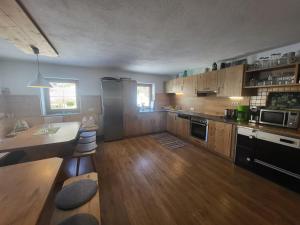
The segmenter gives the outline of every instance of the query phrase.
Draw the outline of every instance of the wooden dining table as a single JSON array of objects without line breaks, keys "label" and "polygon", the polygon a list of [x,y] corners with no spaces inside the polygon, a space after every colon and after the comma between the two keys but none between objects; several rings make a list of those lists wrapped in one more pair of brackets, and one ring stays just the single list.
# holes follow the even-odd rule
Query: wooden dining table
[{"label": "wooden dining table", "polygon": [[[15,137],[5,138],[0,141],[0,153],[3,152],[23,151],[35,149],[41,149],[41,147],[66,144],[73,142],[77,137],[80,128],[81,122],[64,122],[62,123],[51,123],[51,125],[47,124],[42,124],[34,126],[27,130],[22,132],[18,133]],[[46,132],[49,130],[50,132]]]},{"label": "wooden dining table", "polygon": [[63,160],[60,158],[51,158],[42,160],[18,164],[4,167],[0,167],[0,225],[36,225],[39,221],[48,197],[54,187],[55,181],[59,173]]}]

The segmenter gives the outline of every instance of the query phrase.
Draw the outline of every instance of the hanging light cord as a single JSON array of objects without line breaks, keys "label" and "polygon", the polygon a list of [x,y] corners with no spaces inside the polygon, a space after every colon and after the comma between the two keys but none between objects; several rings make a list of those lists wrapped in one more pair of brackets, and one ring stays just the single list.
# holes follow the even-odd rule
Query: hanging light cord
[{"label": "hanging light cord", "polygon": [[33,49],[34,54],[36,54],[37,58],[37,62],[38,72],[38,76],[40,74],[39,61],[39,49],[36,47],[32,45],[31,44],[32,51]]},{"label": "hanging light cord", "polygon": [[37,58],[37,62],[38,74],[39,76],[40,72],[39,61],[39,56],[40,55],[36,54]]}]

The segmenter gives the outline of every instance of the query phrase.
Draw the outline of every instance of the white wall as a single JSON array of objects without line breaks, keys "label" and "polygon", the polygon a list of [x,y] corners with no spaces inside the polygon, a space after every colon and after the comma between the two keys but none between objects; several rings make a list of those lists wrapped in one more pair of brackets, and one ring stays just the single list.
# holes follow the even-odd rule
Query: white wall
[{"label": "white wall", "polygon": [[[169,76],[163,76],[147,74],[140,74],[124,72],[123,71],[111,70],[94,69],[82,67],[56,65],[50,64],[41,64],[41,73],[46,77],[68,78],[77,79],[79,80],[79,95],[100,95],[100,78],[105,76],[122,77],[128,77],[138,81],[138,82],[155,83],[156,93],[163,93],[163,82],[172,78]],[[27,88],[27,83],[35,78],[37,71],[35,63],[30,62],[6,60],[0,60],[0,88],[9,88],[12,95],[39,95],[40,93],[39,89]]]}]

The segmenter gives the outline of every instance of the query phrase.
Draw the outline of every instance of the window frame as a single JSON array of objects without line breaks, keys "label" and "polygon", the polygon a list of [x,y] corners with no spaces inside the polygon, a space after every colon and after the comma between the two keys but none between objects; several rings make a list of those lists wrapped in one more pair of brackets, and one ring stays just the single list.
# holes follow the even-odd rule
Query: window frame
[{"label": "window frame", "polygon": [[51,109],[50,106],[50,97],[49,88],[46,88],[42,89],[43,101],[42,103],[45,115],[56,115],[75,114],[80,113],[80,102],[78,90],[79,88],[79,80],[60,78],[46,78],[51,84],[51,82],[62,83],[73,83],[75,84],[76,94],[76,100],[77,108],[75,109]]},{"label": "window frame", "polygon": [[[149,94],[150,98],[149,101],[149,106],[145,106],[144,108],[149,109],[151,109],[151,104],[154,99],[153,97],[154,85],[151,83],[137,83],[137,90],[139,86],[146,87],[150,87],[149,90]],[[137,104],[137,107],[142,108],[142,106],[138,106]],[[138,96],[137,97],[138,99]]]}]

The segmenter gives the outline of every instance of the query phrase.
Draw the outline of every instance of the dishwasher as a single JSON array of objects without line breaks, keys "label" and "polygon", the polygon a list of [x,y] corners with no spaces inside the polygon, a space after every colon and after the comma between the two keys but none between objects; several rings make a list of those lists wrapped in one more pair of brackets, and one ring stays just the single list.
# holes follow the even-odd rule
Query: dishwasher
[{"label": "dishwasher", "polygon": [[235,161],[236,165],[240,166],[275,182],[300,193],[300,139],[293,138],[257,130],[251,128],[239,127],[237,134],[236,154]]}]

